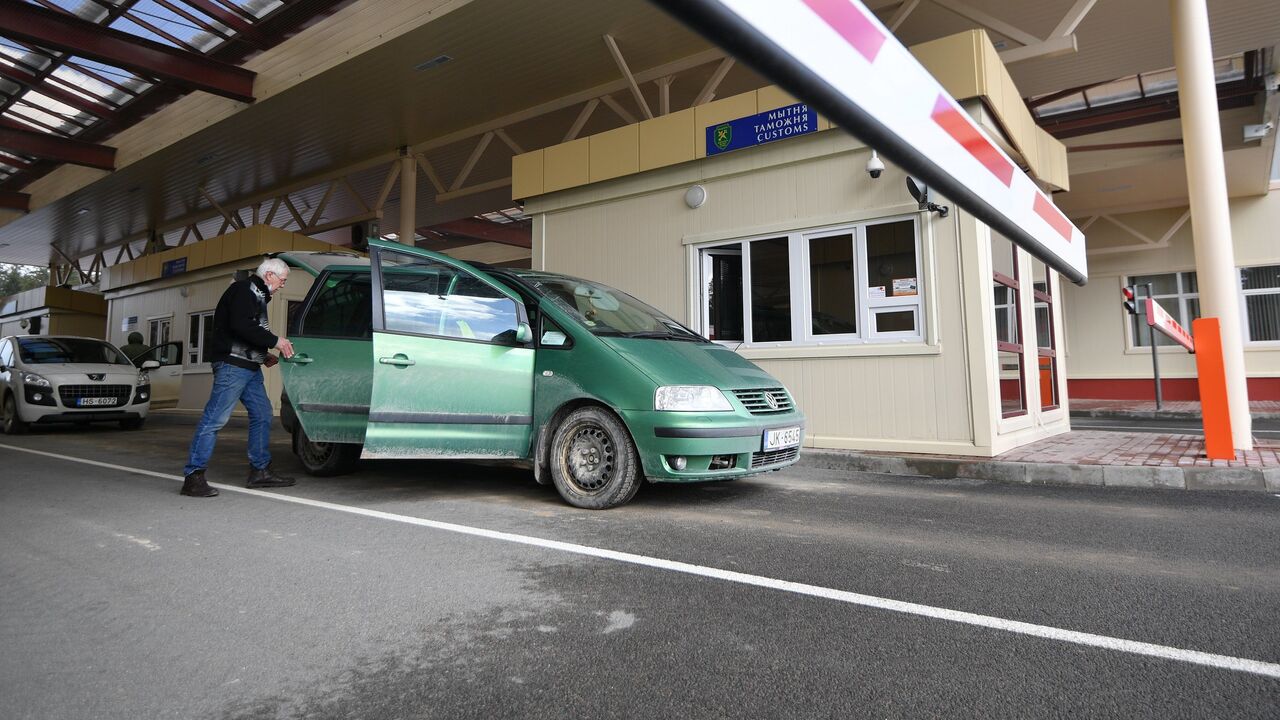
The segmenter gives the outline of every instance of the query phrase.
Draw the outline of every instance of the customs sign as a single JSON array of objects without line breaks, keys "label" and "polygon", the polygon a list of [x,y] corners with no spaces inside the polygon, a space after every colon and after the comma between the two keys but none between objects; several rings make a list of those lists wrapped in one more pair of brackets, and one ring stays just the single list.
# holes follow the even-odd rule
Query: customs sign
[{"label": "customs sign", "polygon": [[817,132],[817,113],[802,102],[711,126],[705,128],[706,142],[706,155],[713,155],[767,143],[790,137]]}]

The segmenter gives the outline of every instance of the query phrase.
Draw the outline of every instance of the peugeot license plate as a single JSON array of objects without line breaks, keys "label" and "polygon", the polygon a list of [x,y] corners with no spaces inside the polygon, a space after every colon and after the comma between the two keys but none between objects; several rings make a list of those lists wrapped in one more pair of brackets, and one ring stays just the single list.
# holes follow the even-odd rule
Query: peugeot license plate
[{"label": "peugeot license plate", "polygon": [[113,406],[117,404],[118,399],[114,397],[84,397],[77,400],[77,405],[82,407],[87,406]]},{"label": "peugeot license plate", "polygon": [[777,450],[792,447],[799,445],[801,437],[801,428],[797,426],[783,428],[769,429],[764,432],[763,445],[763,451]]}]

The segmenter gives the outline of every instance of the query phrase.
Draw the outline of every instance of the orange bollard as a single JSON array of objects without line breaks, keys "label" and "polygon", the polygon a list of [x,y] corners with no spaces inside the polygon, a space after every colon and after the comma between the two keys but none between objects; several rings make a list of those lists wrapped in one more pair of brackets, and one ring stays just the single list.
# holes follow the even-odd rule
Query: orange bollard
[{"label": "orange bollard", "polygon": [[1218,318],[1201,318],[1192,321],[1199,392],[1202,409],[1206,453],[1209,459],[1235,460],[1229,409],[1219,322]]}]

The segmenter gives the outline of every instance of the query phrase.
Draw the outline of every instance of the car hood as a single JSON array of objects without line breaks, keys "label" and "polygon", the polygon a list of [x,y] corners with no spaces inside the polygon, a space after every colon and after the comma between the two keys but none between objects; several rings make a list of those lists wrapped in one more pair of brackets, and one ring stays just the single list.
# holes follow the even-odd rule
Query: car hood
[{"label": "car hood", "polygon": [[137,369],[130,365],[98,363],[70,363],[66,364],[38,364],[24,366],[24,371],[38,374],[48,379],[60,382],[69,382],[73,381],[90,382],[89,374],[103,374],[109,379],[119,382],[127,380],[131,382],[137,377]]},{"label": "car hood", "polygon": [[715,344],[653,339],[603,337],[603,341],[631,364],[659,385],[710,385],[725,389],[738,389],[782,386],[781,383],[764,370],[725,347]]}]

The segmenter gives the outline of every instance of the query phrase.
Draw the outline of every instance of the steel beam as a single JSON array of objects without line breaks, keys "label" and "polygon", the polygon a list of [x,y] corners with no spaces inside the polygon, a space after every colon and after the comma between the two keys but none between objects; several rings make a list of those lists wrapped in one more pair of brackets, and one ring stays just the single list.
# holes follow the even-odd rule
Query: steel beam
[{"label": "steel beam", "polygon": [[0,148],[25,155],[67,163],[97,168],[110,171],[114,169],[115,148],[20,128],[18,123],[6,121],[0,123]]},{"label": "steel beam", "polygon": [[114,120],[117,114],[114,109],[107,105],[91,101],[80,95],[63,89],[48,82],[42,82],[42,78],[15,65],[7,65],[0,62],[0,75],[16,82],[40,94],[99,118]]},{"label": "steel beam", "polygon": [[29,211],[30,194],[22,193],[11,191],[0,191],[0,209],[13,210],[25,213]]},{"label": "steel beam", "polygon": [[56,12],[19,0],[0,0],[0,34],[17,41],[28,42],[121,67],[148,77],[157,77],[188,88],[202,90],[243,102],[252,102],[255,73],[233,65],[216,61],[201,55],[176,49],[66,14]]}]

